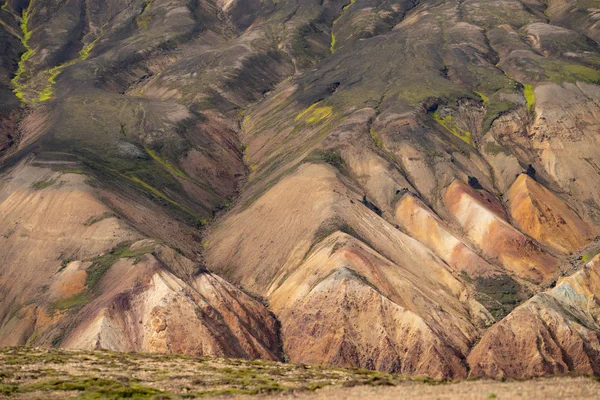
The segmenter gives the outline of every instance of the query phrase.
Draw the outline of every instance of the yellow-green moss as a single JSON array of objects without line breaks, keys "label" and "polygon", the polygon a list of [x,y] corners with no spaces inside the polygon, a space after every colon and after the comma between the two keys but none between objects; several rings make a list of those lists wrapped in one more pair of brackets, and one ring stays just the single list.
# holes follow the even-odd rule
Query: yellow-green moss
[{"label": "yellow-green moss", "polygon": [[344,11],[345,11],[354,4],[356,0],[350,0],[350,3],[346,5],[341,9]]},{"label": "yellow-green moss", "polygon": [[371,127],[369,132],[376,146],[381,150],[383,150],[383,145],[381,137],[380,137],[374,129],[375,128]]},{"label": "yellow-green moss", "polygon": [[47,71],[49,74],[48,80],[47,78],[48,83],[41,92],[37,100],[41,102],[48,100],[52,98],[54,93],[53,86],[56,82],[55,79],[62,71],[65,68],[69,65],[72,65],[72,63],[67,63],[62,65],[54,67]]},{"label": "yellow-green moss", "polygon": [[[52,98],[54,94],[53,86],[56,84],[56,79],[62,72],[66,68],[80,61],[86,60],[89,56],[94,46],[101,36],[101,34],[89,44],[83,46],[79,53],[79,57],[68,61],[62,64],[38,73],[38,76],[42,77],[47,76],[46,81],[46,85],[40,90],[35,90],[38,88],[32,88],[31,82],[25,83],[22,82],[23,78],[31,79],[31,76],[23,76],[28,74],[26,63],[35,51],[30,47],[29,42],[32,33],[29,29],[29,23],[32,12],[34,1],[32,0],[27,9],[23,11],[20,25],[22,33],[21,41],[26,50],[22,55],[18,65],[18,69],[12,81],[15,95],[24,102],[30,101],[34,103],[46,101]],[[34,98],[30,94],[26,96],[26,91],[32,92],[35,96]]]},{"label": "yellow-green moss", "polygon": [[74,59],[70,60],[63,64],[54,67],[47,71],[49,75],[48,80],[47,78],[48,83],[41,92],[37,100],[41,102],[51,99],[53,97],[54,93],[53,87],[56,83],[56,79],[62,72],[66,68],[73,65],[79,61],[85,61],[89,56],[96,43],[100,39],[101,33],[97,38],[87,45],[85,45],[79,52],[79,59]]},{"label": "yellow-green moss", "polygon": [[489,97],[482,93],[476,91],[475,93],[481,98],[484,104],[488,104],[489,102]]},{"label": "yellow-green moss", "polygon": [[319,101],[306,109],[300,113],[296,116],[295,121],[299,121],[300,119],[305,118],[305,122],[310,124],[314,124],[319,122],[327,118],[333,114],[333,108],[329,106],[318,107]]},{"label": "yellow-green moss", "polygon": [[600,83],[600,72],[597,70],[589,67],[576,64],[568,64],[563,67],[563,72],[570,80],[577,81],[579,80],[587,82],[596,83]]},{"label": "yellow-green moss", "polygon": [[330,52],[333,54],[335,50],[335,47],[336,39],[335,35],[332,31],[331,35],[330,50]]},{"label": "yellow-green moss", "polygon": [[33,333],[28,339],[25,345],[26,346],[30,346],[34,343],[35,339],[39,336],[40,331],[37,328]]},{"label": "yellow-green moss", "polygon": [[541,68],[546,76],[545,80],[559,84],[566,82],[572,82],[574,83],[580,81],[591,83],[600,83],[600,71],[583,65],[565,62],[566,61],[550,60],[543,59],[546,60],[537,67]]},{"label": "yellow-green moss", "polygon": [[[349,3],[342,8],[342,13],[334,20],[332,25],[335,26],[340,18],[341,18],[344,12],[355,3],[356,0],[350,0],[350,3]],[[332,55],[335,51],[336,37],[333,31],[333,26],[332,28],[330,46],[330,52]]]},{"label": "yellow-green moss", "polygon": [[18,66],[17,72],[11,82],[13,85],[14,90],[13,91],[20,100],[25,101],[25,95],[24,91],[25,87],[20,81],[22,76],[26,71],[26,62],[31,57],[34,52],[34,50],[30,47],[29,42],[32,33],[29,29],[29,19],[32,12],[34,1],[31,0],[27,8],[23,10],[20,25],[22,35],[21,42],[26,51],[21,56]]},{"label": "yellow-green moss", "polygon": [[189,176],[184,172],[169,162],[165,159],[161,157],[154,151],[147,147],[144,147],[147,154],[151,156],[151,158],[157,162],[168,171],[173,174],[181,178],[193,183],[202,188],[208,191],[219,198],[225,199],[217,193],[211,188],[197,181]]},{"label": "yellow-green moss", "polygon": [[149,148],[145,146],[145,150],[153,159],[159,163],[166,169],[170,172],[182,178],[188,180],[192,180],[186,174],[175,166],[170,163],[166,160],[162,158],[155,152]]},{"label": "yellow-green moss", "polygon": [[533,86],[529,84],[525,84],[524,87],[524,91],[523,93],[526,100],[526,106],[529,111],[533,112],[535,108],[535,97],[534,90]]},{"label": "yellow-green moss", "polygon": [[295,121],[298,121],[313,110],[313,109],[317,107],[319,103],[314,103],[296,116]]},{"label": "yellow-green moss", "polygon": [[63,299],[57,301],[51,304],[51,308],[55,310],[65,310],[82,306],[88,303],[90,300],[86,293],[82,292],[83,293],[76,294],[70,297]]},{"label": "yellow-green moss", "polygon": [[[159,197],[173,205],[181,209],[191,215],[195,216],[195,213],[186,207],[172,199],[157,189],[135,176],[130,177],[126,178],[139,185],[145,189],[149,191],[158,197]],[[197,218],[199,222],[203,225],[207,224],[207,221],[204,219]]]},{"label": "yellow-green moss", "polygon": [[149,14],[148,16],[147,13],[149,9],[152,2],[152,0],[146,0],[142,11],[138,17],[136,19],[136,23],[139,29],[142,30],[147,30],[150,22],[152,18]]},{"label": "yellow-green moss", "polygon": [[242,129],[245,131],[252,130],[254,127],[254,125],[251,119],[251,115],[247,115],[243,118],[242,123]]},{"label": "yellow-green moss", "polygon": [[89,44],[84,46],[79,52],[80,58],[83,62],[84,61],[88,58],[96,43],[101,37],[101,35],[100,35],[90,43]]},{"label": "yellow-green moss", "polygon": [[321,107],[315,108],[311,114],[306,120],[307,123],[311,123],[311,124],[319,122],[328,117],[332,115],[333,110],[332,107],[326,106],[325,107]]},{"label": "yellow-green moss", "polygon": [[433,115],[434,120],[451,133],[455,136],[459,138],[469,145],[473,145],[472,138],[472,133],[468,131],[462,129],[455,123],[450,115],[444,117],[440,117],[437,110]]},{"label": "yellow-green moss", "polygon": [[58,178],[50,178],[52,179],[47,179],[38,181],[32,184],[31,187],[34,190],[41,190],[52,186],[57,182]]}]

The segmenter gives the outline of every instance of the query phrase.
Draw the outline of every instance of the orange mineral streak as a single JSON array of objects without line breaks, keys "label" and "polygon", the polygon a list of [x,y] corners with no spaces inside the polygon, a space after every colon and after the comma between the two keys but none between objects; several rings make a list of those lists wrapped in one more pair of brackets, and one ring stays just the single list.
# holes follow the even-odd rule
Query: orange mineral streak
[{"label": "orange mineral streak", "polygon": [[590,226],[584,221],[561,199],[549,191],[540,184],[528,176],[523,174],[518,177],[508,192],[509,210],[513,219],[522,231],[542,243],[564,253],[572,252],[585,246],[590,240],[592,235]]},{"label": "orange mineral streak", "polygon": [[521,277],[537,283],[541,283],[554,277],[559,268],[559,261],[543,251],[535,241],[527,237],[509,224],[501,202],[489,193],[482,190],[476,190],[459,181],[454,181],[448,188],[444,195],[444,201],[448,209],[463,228],[470,239],[481,248],[488,257],[495,260],[507,270]]}]

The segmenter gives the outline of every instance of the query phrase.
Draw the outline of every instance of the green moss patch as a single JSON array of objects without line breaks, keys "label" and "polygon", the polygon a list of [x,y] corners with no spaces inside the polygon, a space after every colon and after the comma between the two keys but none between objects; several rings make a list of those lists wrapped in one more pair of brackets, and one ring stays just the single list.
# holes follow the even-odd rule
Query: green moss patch
[{"label": "green moss patch", "polygon": [[453,120],[451,115],[444,116],[440,116],[438,109],[433,114],[434,120],[449,132],[463,141],[469,145],[473,145],[472,137],[472,133],[468,131],[461,129]]},{"label": "green moss patch", "polygon": [[92,217],[85,222],[84,225],[87,226],[91,226],[103,220],[115,217],[116,216],[112,213],[107,211],[97,216]]},{"label": "green moss patch", "polygon": [[333,114],[333,108],[329,106],[323,106],[321,107],[317,106],[321,103],[314,103],[296,116],[295,119],[296,122],[303,120],[309,124],[315,124],[320,122],[329,117]]},{"label": "green moss patch", "polygon": [[534,88],[533,86],[529,84],[524,84],[523,94],[526,100],[526,106],[529,111],[532,112],[535,110],[535,106],[536,102],[535,97]]},{"label": "green moss patch", "polygon": [[52,186],[57,182],[58,178],[51,178],[53,179],[49,179],[41,180],[36,182],[31,185],[31,188],[35,190],[41,190]]},{"label": "green moss patch", "polygon": [[373,127],[371,127],[369,131],[370,135],[374,142],[377,148],[383,151],[384,151],[383,144],[382,140],[378,133],[377,133]]},{"label": "green moss patch", "polygon": [[25,49],[18,64],[18,68],[11,82],[13,86],[15,95],[21,100],[25,102],[25,93],[24,91],[25,87],[22,81],[27,79],[30,72],[27,68],[27,62],[34,52],[34,50],[30,47],[29,42],[32,33],[29,29],[29,23],[33,8],[34,0],[31,0],[27,8],[22,11],[20,26],[22,35],[21,39],[21,43]]},{"label": "green moss patch", "polygon": [[331,150],[315,150],[308,155],[303,161],[306,162],[323,162],[331,165],[340,170],[344,168],[345,165],[343,159],[339,153],[339,152]]},{"label": "green moss patch", "polygon": [[511,154],[510,150],[507,148],[492,142],[488,142],[483,150],[487,153],[495,156],[496,155],[500,154],[509,155]]},{"label": "green moss patch", "polygon": [[60,310],[75,309],[79,309],[89,302],[90,300],[89,296],[85,293],[79,293],[68,298],[59,300],[51,304],[50,307],[51,310]]},{"label": "green moss patch", "polygon": [[93,291],[98,283],[109,269],[119,260],[125,258],[136,258],[152,252],[155,246],[153,245],[134,250],[130,250],[131,242],[122,242],[109,252],[101,256],[91,259],[92,265],[87,270],[86,285],[89,290]]},{"label": "green moss patch", "polygon": [[482,123],[482,132],[484,133],[488,131],[491,127],[494,121],[500,116],[516,108],[516,104],[510,101],[506,100],[499,100],[495,97],[487,101],[486,106],[486,114]]},{"label": "green moss patch", "polygon": [[150,398],[162,393],[158,389],[134,383],[119,381],[112,379],[108,379],[97,377],[72,377],[69,379],[51,379],[17,387],[12,393],[47,392],[81,392],[80,397],[87,398]]}]

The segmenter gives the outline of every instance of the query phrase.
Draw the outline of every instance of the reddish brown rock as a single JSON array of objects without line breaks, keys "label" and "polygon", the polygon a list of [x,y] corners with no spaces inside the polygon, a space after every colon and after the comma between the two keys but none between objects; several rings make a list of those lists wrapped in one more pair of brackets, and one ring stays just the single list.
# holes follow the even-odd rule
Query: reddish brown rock
[{"label": "reddish brown rock", "polygon": [[521,378],[573,372],[584,374],[600,375],[600,325],[597,320],[600,315],[600,256],[598,256],[584,268],[572,276],[562,280],[555,288],[536,296],[516,309],[504,319],[487,331],[468,357],[472,376],[480,376]]}]

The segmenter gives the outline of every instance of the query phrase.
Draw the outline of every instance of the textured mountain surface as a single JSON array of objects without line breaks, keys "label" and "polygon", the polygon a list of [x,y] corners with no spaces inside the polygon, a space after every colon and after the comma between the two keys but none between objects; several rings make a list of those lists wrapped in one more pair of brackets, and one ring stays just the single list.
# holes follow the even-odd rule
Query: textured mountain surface
[{"label": "textured mountain surface", "polygon": [[474,376],[525,377],[572,372],[600,375],[599,275],[600,231],[600,0],[129,0],[2,0],[0,20],[0,344],[210,355],[364,368],[444,379]]}]

